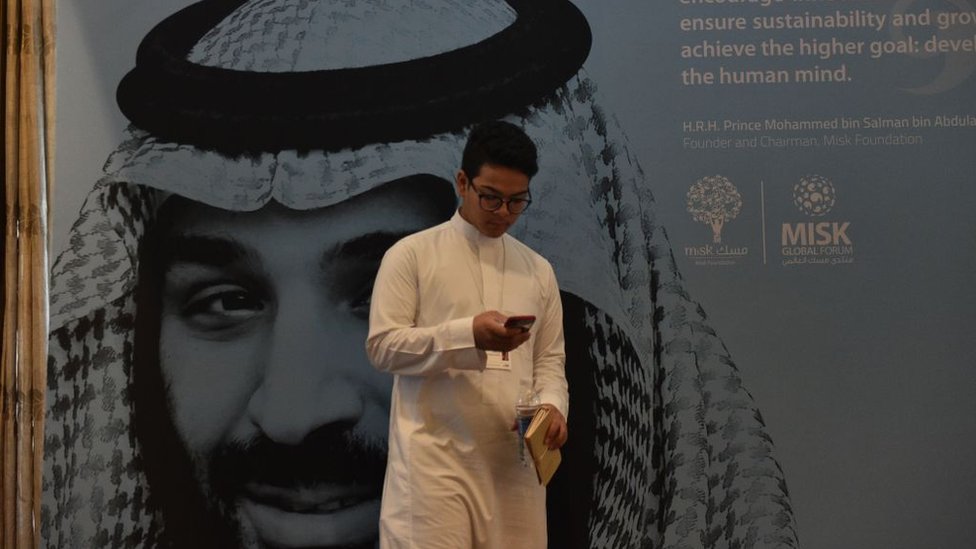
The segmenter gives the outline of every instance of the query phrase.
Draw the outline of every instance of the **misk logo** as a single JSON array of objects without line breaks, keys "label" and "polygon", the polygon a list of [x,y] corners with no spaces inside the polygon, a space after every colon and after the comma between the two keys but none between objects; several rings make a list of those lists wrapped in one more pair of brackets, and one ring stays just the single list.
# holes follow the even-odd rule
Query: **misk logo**
[{"label": "misk logo", "polygon": [[811,216],[819,217],[829,213],[835,202],[835,190],[833,184],[827,179],[818,175],[809,175],[802,178],[793,186],[793,197],[794,203],[801,212]]},{"label": "misk logo", "polygon": [[825,219],[836,203],[836,192],[833,183],[828,179],[819,175],[805,175],[793,187],[793,203],[801,213],[817,220],[809,220],[782,224],[781,241],[782,264],[786,266],[810,264],[835,264],[854,263],[854,246],[850,236],[850,221],[837,221]]},{"label": "misk logo", "polygon": [[731,265],[748,254],[748,248],[744,246],[740,247],[730,246],[727,242],[723,242],[723,229],[740,214],[743,203],[741,195],[729,179],[720,175],[701,177],[689,188],[686,202],[687,210],[694,220],[706,225],[709,229],[710,242],[699,246],[686,246],[684,250],[686,257],[693,259],[696,265]]}]

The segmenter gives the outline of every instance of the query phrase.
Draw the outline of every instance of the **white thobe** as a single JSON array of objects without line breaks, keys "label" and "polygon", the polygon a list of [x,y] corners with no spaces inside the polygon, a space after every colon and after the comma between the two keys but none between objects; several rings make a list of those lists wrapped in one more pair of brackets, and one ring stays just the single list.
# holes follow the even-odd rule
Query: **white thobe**
[{"label": "white thobe", "polygon": [[[498,238],[485,237],[456,213],[450,221],[400,240],[385,254],[374,285],[366,352],[376,368],[395,374],[390,417],[389,456],[384,486],[380,524],[380,548],[455,549],[465,548],[508,549],[546,547],[545,489],[540,486],[532,466],[518,460],[518,436],[512,429],[517,399],[528,388],[539,392],[542,402],[553,404],[568,418],[568,399],[560,297],[553,270],[546,260],[508,234]],[[510,369],[494,368],[501,354],[476,349],[472,329],[474,316],[491,308],[507,314],[531,314],[537,317],[529,340],[509,354]]]}]

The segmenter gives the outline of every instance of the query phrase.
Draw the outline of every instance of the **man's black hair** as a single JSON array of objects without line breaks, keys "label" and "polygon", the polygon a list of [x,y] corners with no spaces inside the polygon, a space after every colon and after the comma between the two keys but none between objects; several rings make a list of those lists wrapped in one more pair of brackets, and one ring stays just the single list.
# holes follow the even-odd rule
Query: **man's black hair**
[{"label": "man's black hair", "polygon": [[479,174],[482,164],[492,164],[516,170],[531,178],[538,172],[537,149],[534,143],[522,129],[515,125],[504,121],[492,121],[477,125],[471,131],[463,151],[461,168],[470,182]]}]

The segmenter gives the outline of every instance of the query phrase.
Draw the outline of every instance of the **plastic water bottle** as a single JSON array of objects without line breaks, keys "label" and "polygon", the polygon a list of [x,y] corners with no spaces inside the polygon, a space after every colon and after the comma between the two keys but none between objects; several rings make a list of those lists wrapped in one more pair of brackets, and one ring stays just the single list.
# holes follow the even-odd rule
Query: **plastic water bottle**
[{"label": "plastic water bottle", "polygon": [[536,411],[540,408],[541,404],[539,393],[530,389],[526,389],[520,396],[516,405],[516,412],[518,432],[518,456],[523,465],[528,465],[528,460],[526,456],[524,437],[526,431]]}]

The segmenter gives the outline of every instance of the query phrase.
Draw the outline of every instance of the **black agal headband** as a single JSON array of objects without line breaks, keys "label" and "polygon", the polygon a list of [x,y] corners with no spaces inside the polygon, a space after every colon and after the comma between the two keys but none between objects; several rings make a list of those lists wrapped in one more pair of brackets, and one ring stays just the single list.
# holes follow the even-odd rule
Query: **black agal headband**
[{"label": "black agal headband", "polygon": [[136,126],[162,139],[233,154],[267,151],[356,148],[367,144],[427,138],[436,134],[458,130],[470,124],[519,112],[541,101],[576,74],[588,54],[592,38],[585,17],[567,0],[506,0],[518,15],[513,24],[477,44],[414,60],[358,68],[280,73],[243,71],[199,65],[186,59],[201,37],[242,4],[241,0],[208,0],[189,6],[164,20],[147,34],[138,49],[136,67],[121,80],[116,97],[123,114]]}]

